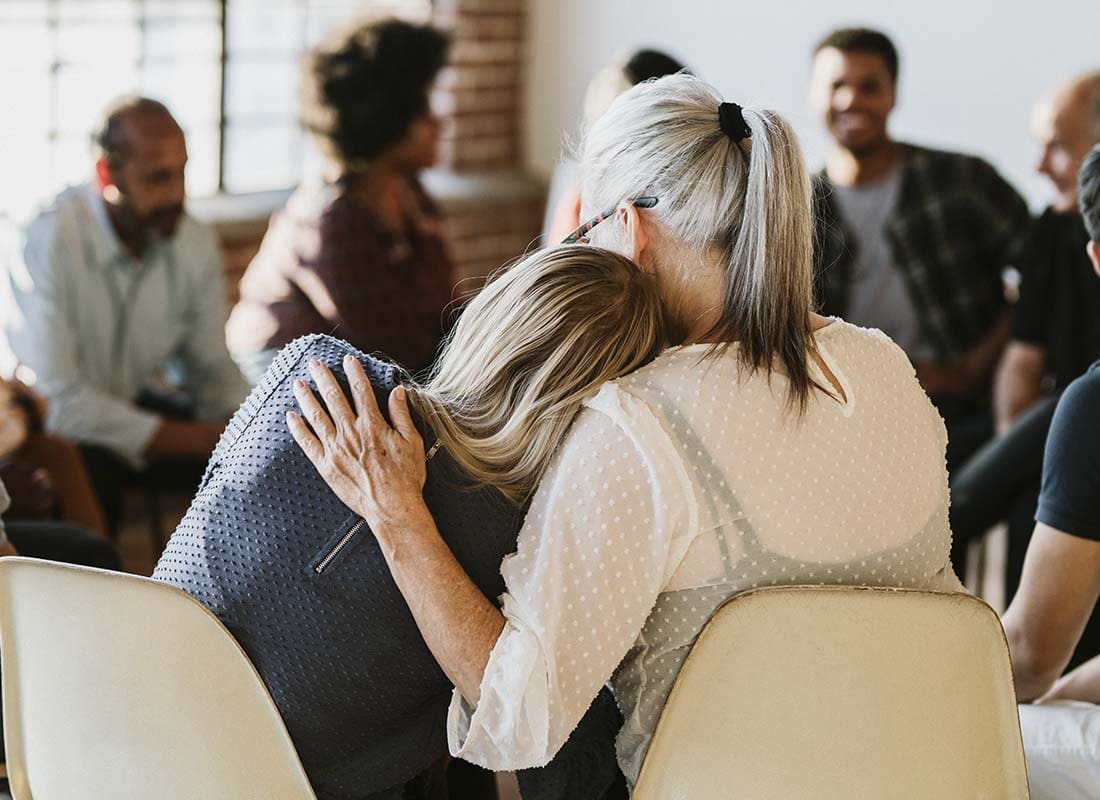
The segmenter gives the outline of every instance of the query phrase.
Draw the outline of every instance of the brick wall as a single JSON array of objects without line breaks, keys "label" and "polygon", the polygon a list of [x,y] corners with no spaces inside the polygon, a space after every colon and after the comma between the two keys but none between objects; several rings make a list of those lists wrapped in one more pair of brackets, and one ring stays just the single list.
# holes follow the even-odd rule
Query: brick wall
[{"label": "brick wall", "polygon": [[442,76],[434,100],[435,107],[450,121],[442,143],[443,163],[456,171],[509,169],[517,166],[519,154],[519,124],[523,50],[524,0],[436,0],[434,22],[440,27],[451,31],[454,41],[451,64]]},{"label": "brick wall", "polygon": [[[432,23],[451,32],[453,39],[452,61],[441,75],[432,99],[434,108],[444,117],[440,167],[426,177],[426,184],[443,209],[447,233],[462,289],[524,252],[539,234],[545,197],[544,187],[523,173],[521,152],[522,70],[524,60],[525,0],[435,0]],[[266,220],[260,219],[248,224],[221,225],[230,300],[235,302],[240,275],[258,248]]]}]

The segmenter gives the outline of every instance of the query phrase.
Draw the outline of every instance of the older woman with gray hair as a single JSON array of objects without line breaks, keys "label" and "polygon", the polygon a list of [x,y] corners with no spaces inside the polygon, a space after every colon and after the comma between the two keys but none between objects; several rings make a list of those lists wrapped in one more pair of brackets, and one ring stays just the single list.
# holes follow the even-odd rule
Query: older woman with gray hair
[{"label": "older woman with gray hair", "polygon": [[544,764],[555,754],[603,685],[610,680],[626,720],[618,738],[618,760],[629,782],[635,782],[665,699],[692,644],[715,609],[740,591],[779,584],[837,584],[959,589],[951,568],[944,424],[920,387],[905,354],[883,334],[813,314],[811,188],[795,135],[779,114],[723,102],[713,87],[679,74],[634,87],[621,96],[592,129],[583,148],[583,210],[594,217],[573,236],[627,254],[655,276],[678,344],[629,376],[610,381],[587,398],[541,481],[513,554],[501,567],[507,590],[500,610],[477,591],[444,545],[422,497],[424,449],[401,402],[390,403],[393,428],[382,419],[369,392],[356,392],[357,412],[339,403],[326,408],[305,388],[297,396],[316,434],[294,416],[293,435],[336,493],[368,522],[429,647],[456,687],[447,721],[452,754],[500,771]]}]

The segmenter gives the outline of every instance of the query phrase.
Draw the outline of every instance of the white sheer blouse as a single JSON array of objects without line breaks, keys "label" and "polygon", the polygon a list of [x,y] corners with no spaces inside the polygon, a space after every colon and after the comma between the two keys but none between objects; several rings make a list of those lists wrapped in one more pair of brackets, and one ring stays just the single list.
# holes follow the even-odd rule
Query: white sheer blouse
[{"label": "white sheer blouse", "polygon": [[514,553],[503,562],[505,627],[490,656],[475,710],[455,691],[448,722],[451,753],[490,769],[509,770],[546,764],[561,747],[602,686],[610,680],[626,720],[617,742],[620,765],[633,783],[668,692],[691,645],[714,610],[737,592],[765,585],[828,583],[960,590],[949,563],[948,496],[944,424],[918,384],[906,355],[884,335],[836,320],[815,334],[821,355],[844,389],[845,401],[815,391],[803,417],[788,411],[784,377],[744,373],[733,350],[704,360],[708,345],[672,348],[642,370],[604,386],[578,416],[534,498]]}]

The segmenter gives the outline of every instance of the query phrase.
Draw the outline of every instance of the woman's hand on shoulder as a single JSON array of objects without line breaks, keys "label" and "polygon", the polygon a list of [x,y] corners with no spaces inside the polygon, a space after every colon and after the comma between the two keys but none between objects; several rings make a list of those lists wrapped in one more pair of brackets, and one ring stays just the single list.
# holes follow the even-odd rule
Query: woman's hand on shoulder
[{"label": "woman's hand on shoulder", "polygon": [[354,411],[331,371],[318,361],[310,361],[309,369],[321,396],[320,400],[303,380],[295,381],[293,389],[303,414],[288,412],[287,421],[293,437],[330,487],[347,506],[364,518],[376,535],[404,522],[419,509],[424,509],[422,493],[426,477],[426,463],[423,442],[412,421],[404,388],[399,386],[391,392],[388,404],[392,426],[382,416],[369,380],[358,360],[349,355],[343,362],[351,389]]}]

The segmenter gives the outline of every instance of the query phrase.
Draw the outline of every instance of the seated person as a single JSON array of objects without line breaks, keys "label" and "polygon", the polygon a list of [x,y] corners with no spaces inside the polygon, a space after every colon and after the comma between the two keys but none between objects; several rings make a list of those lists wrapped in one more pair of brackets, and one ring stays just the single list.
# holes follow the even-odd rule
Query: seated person
[{"label": "seated person", "polygon": [[[1023,273],[1010,341],[999,364],[994,390],[997,436],[952,474],[952,502],[953,560],[957,573],[964,573],[966,545],[998,522],[1008,519],[1009,545],[1006,574],[1006,598],[1010,602],[1017,587],[1032,528],[1042,468],[1042,454],[1054,408],[1062,391],[1100,356],[1100,281],[1096,280],[1085,251],[1088,239],[1078,207],[1077,176],[1083,159],[1100,136],[1100,71],[1073,78],[1035,108],[1035,129],[1043,148],[1038,168],[1054,189],[1054,201],[1035,222],[1021,267]],[[1100,639],[1093,635],[1090,645],[1100,646]]]},{"label": "seated person", "polygon": [[251,383],[257,383],[278,349],[299,336],[317,332],[339,336],[365,352],[382,352],[414,373],[428,366],[436,355],[454,280],[454,267],[442,237],[440,213],[419,183],[418,173],[436,162],[441,123],[428,106],[431,87],[446,58],[448,42],[441,32],[394,19],[345,28],[311,52],[303,68],[302,120],[329,164],[326,186],[301,186],[273,219],[258,252],[240,282],[240,300],[231,315],[227,330],[230,348]]},{"label": "seated person", "polygon": [[[30,509],[34,514],[32,519],[23,519],[8,513],[14,506],[4,481],[0,478],[0,557],[20,555],[116,570],[121,569],[121,563],[115,548],[103,535],[87,531],[73,524],[51,519],[52,509],[47,507],[56,503],[57,497],[49,483],[49,476],[40,469],[33,469],[25,484],[31,497],[17,492],[15,510]],[[39,399],[29,390],[18,382],[0,382],[0,465],[18,454],[32,436],[35,418],[41,407]],[[0,736],[0,767],[5,761],[3,740]]]},{"label": "seated person", "polygon": [[6,381],[0,380],[0,481],[4,481],[17,500],[16,505],[9,508],[9,514],[25,519],[54,520],[68,522],[89,532],[107,536],[106,525],[78,450],[72,443],[62,437],[44,432],[43,426],[48,410],[48,400],[17,379]]},{"label": "seated person", "polygon": [[898,140],[889,128],[898,95],[899,58],[895,45],[884,33],[863,28],[844,28],[829,33],[814,50],[810,98],[833,143],[823,170],[815,176],[819,296],[825,313],[838,315],[858,325],[882,329],[909,355],[922,385],[946,421],[949,432],[948,467],[952,471],[989,437],[988,395],[995,366],[1008,336],[1011,316],[1004,294],[1002,272],[1014,264],[1031,219],[1025,200],[988,163],[970,155],[926,148]]},{"label": "seated person", "polygon": [[[811,186],[793,130],[778,114],[722,102],[715,89],[690,76],[676,74],[634,87],[619,97],[589,133],[583,152],[583,208],[594,217],[576,235],[617,248],[656,275],[670,329],[680,343],[635,372],[576,398],[584,403],[538,485],[513,554],[501,566],[506,588],[501,609],[487,599],[439,535],[449,516],[424,502],[424,443],[399,394],[389,397],[391,425],[382,418],[360,371],[351,364],[354,413],[324,366],[313,367],[324,406],[303,383],[295,387],[304,415],[288,419],[294,437],[344,504],[365,520],[431,651],[456,688],[447,720],[451,754],[498,771],[540,766],[553,758],[606,682],[611,682],[626,722],[618,736],[618,761],[629,783],[636,780],[665,699],[695,639],[716,608],[741,591],[777,584],[844,584],[959,590],[950,566],[945,429],[905,354],[883,334],[813,314]],[[407,396],[421,417],[427,401],[412,386]],[[539,361],[510,376],[512,380],[550,367]],[[433,426],[434,434],[447,442],[446,428]]]},{"label": "seated person", "polygon": [[[27,227],[22,253],[14,254],[5,271],[11,302],[2,319],[10,350],[37,376],[37,387],[50,402],[45,428],[80,444],[111,532],[116,530],[121,514],[122,487],[127,476],[161,460],[175,465],[164,473],[164,483],[192,490],[228,416],[248,391],[225,346],[222,258],[213,232],[184,212],[186,144],[181,128],[161,103],[145,98],[126,98],[110,106],[94,138],[98,152],[95,182],[66,189]],[[173,365],[182,369],[184,383],[195,405],[197,420],[182,421],[139,407],[138,398],[145,388]]]},{"label": "seated person", "polygon": [[[154,577],[184,589],[206,604],[227,626],[251,658],[277,704],[319,799],[414,797],[447,756],[445,719],[451,684],[432,658],[364,521],[332,495],[290,438],[285,417],[312,358],[339,365],[341,356],[360,357],[348,344],[313,335],[284,348],[261,384],[230,423],[195,500],[157,565]],[[465,309],[430,378],[422,385],[410,384],[418,399],[418,424],[433,445],[418,456],[428,464],[427,502],[440,517],[443,535],[484,599],[501,594],[500,561],[513,550],[526,501],[583,400],[605,381],[643,365],[665,346],[662,314],[655,284],[628,259],[596,248],[566,247],[537,252],[493,280]],[[582,750],[557,772],[520,775],[525,798],[603,798],[618,778],[610,737],[600,736],[601,753]],[[363,356],[378,397],[402,394],[400,368]],[[609,695],[601,698],[589,720],[600,734],[622,722]]]},{"label": "seated person", "polygon": [[[68,443],[58,440],[56,449],[32,443],[42,435],[36,431],[45,406],[45,400],[18,381],[0,381],[0,474],[15,475],[17,482],[9,486],[0,478],[0,552],[0,556],[21,555],[111,569],[122,569],[118,554],[103,530],[89,530],[72,523],[74,519],[86,514],[94,523],[100,520],[85,476],[73,450],[63,447]],[[49,471],[27,457],[45,451],[69,456],[68,464],[61,458],[55,458],[52,464],[62,464],[63,470],[59,473]],[[81,500],[86,506],[73,514],[65,500]],[[8,472],[7,466],[19,467]]]},{"label": "seated person", "polygon": [[[1067,674],[1063,673],[1100,594],[1100,415],[1100,361],[1067,388],[1058,403],[1047,439],[1036,524],[1027,552],[1020,587],[1003,619],[1012,658],[1017,694],[1021,702],[1081,701],[1100,705],[1100,654]],[[1094,798],[1100,795],[1100,708],[1092,706],[1065,709],[1021,706],[1021,721],[1034,797]],[[1084,159],[1079,180],[1081,210],[1090,239],[1086,249],[1096,271],[1100,274],[1100,145]]]},{"label": "seated person", "polygon": [[[619,95],[634,85],[644,81],[686,70],[683,64],[664,52],[651,49],[640,49],[625,59],[621,58],[600,70],[591,80],[585,93],[583,105],[584,128],[589,129]],[[555,244],[563,239],[580,225],[580,193],[579,166],[573,157],[566,157],[555,167],[548,193],[543,229],[544,244]]]}]

